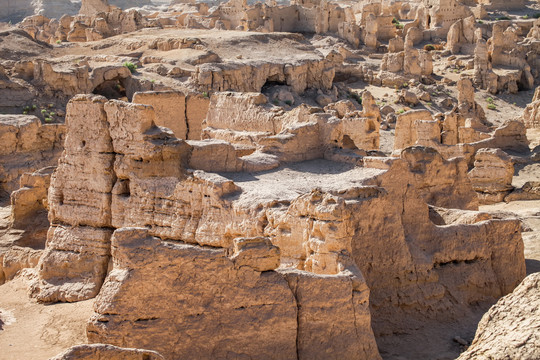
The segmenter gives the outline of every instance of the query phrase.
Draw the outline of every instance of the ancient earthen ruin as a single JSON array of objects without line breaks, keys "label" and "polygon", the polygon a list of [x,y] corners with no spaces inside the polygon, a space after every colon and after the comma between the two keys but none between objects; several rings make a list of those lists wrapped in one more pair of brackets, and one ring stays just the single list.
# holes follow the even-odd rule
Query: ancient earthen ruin
[{"label": "ancient earthen ruin", "polygon": [[0,161],[0,358],[13,359],[480,359],[540,359],[540,313],[538,308],[540,260],[540,48],[540,5],[526,2],[436,0],[414,1],[207,1],[150,0],[0,1]]}]

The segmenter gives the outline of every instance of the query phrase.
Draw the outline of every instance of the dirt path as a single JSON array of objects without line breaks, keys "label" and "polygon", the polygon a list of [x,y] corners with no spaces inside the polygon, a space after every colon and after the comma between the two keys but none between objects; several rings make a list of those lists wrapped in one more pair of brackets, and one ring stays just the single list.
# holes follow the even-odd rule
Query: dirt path
[{"label": "dirt path", "polygon": [[0,286],[0,360],[45,360],[60,353],[67,348],[77,344],[86,342],[85,326],[87,319],[91,316],[93,300],[84,301],[79,303],[44,305],[31,301],[26,294],[27,282],[24,278],[19,277],[14,280]]}]

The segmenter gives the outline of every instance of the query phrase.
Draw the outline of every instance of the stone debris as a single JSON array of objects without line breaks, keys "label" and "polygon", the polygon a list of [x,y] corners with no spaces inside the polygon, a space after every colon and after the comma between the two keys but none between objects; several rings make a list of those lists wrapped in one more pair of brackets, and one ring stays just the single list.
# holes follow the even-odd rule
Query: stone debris
[{"label": "stone debris", "polygon": [[521,284],[510,294],[500,299],[482,318],[478,326],[474,340],[470,346],[458,359],[462,360],[469,359],[492,358],[511,358],[532,359],[540,357],[539,338],[540,314],[538,309],[540,282],[540,273],[534,273],[525,278]]}]

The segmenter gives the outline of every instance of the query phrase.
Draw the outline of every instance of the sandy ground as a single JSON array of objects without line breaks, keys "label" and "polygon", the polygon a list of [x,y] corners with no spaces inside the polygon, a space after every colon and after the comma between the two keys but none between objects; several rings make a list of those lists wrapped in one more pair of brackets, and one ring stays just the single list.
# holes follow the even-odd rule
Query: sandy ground
[{"label": "sandy ground", "polygon": [[64,350],[74,345],[86,342],[85,326],[87,319],[91,316],[93,300],[74,303],[64,303],[49,305],[44,305],[31,301],[26,294],[27,282],[22,276],[14,280],[0,286],[0,360],[45,360],[60,353]]},{"label": "sandy ground", "polygon": [[77,43],[66,43],[54,46],[52,53],[54,57],[71,56],[85,56],[96,55],[96,49],[102,55],[134,56],[138,57],[149,56],[157,56],[180,63],[190,59],[194,49],[187,48],[170,51],[160,51],[153,49],[149,49],[148,45],[157,39],[166,40],[198,39],[205,47],[206,51],[211,51],[217,54],[225,63],[245,63],[263,61],[270,61],[283,62],[299,60],[322,60],[322,55],[315,52],[314,47],[309,44],[302,35],[290,33],[264,33],[237,31],[204,30],[171,28],[159,29],[146,28],[130,33],[116,36],[95,42]]}]

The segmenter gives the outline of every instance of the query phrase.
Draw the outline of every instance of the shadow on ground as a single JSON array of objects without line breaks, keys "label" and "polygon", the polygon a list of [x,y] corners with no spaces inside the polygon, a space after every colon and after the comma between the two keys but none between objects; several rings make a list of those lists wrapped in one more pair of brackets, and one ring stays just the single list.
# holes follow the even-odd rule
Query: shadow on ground
[{"label": "shadow on ground", "polygon": [[540,272],[540,262],[539,260],[531,259],[527,259],[525,260],[526,264],[526,271],[527,275],[529,275],[533,273]]}]

